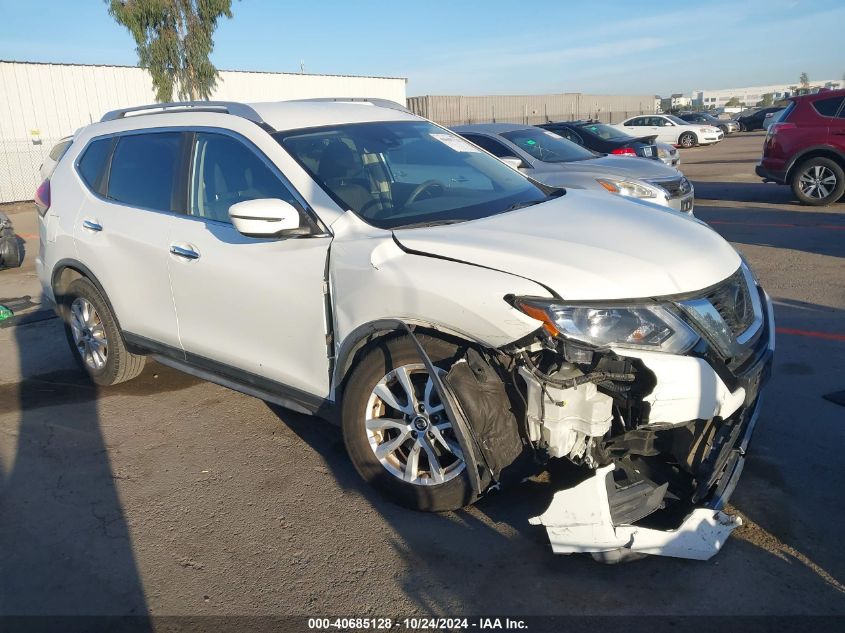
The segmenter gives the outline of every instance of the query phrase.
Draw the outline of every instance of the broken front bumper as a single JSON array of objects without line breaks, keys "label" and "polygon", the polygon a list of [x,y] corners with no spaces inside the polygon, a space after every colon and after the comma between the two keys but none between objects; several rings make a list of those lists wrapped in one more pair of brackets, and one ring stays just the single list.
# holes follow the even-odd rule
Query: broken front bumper
[{"label": "broken front bumper", "polygon": [[[564,554],[589,552],[598,558],[621,560],[634,553],[707,560],[718,552],[733,529],[743,524],[741,519],[723,512],[742,472],[748,447],[760,414],[762,391],[770,375],[775,342],[772,303],[761,291],[764,315],[761,333],[746,360],[734,371],[699,349],[700,356],[637,355],[656,376],[656,386],[648,397],[652,424],[646,425],[608,442],[615,459],[610,463],[605,462],[581,483],[556,493],[547,511],[529,522],[546,526],[553,552]],[[667,466],[689,481],[681,483],[665,476]],[[666,460],[650,472],[648,460]],[[619,469],[620,482],[613,478]]]},{"label": "broken front bumper", "polygon": [[572,488],[557,492],[545,513],[529,520],[533,525],[545,525],[553,551],[559,554],[613,552],[626,552],[705,560],[717,554],[731,532],[742,524],[741,518],[722,512],[739,479],[744,465],[746,451],[758,419],[762,400],[758,397],[740,440],[732,449],[716,485],[716,492],[709,501],[693,509],[676,528],[664,530],[633,524],[617,524],[613,511],[626,503],[615,490],[612,475],[614,464],[597,469],[594,475]]}]

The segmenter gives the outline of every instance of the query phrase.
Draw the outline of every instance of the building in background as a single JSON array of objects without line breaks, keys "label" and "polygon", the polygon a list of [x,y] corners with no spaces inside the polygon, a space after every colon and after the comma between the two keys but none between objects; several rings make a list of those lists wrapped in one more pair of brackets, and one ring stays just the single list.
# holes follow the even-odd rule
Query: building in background
[{"label": "building in background", "polygon": [[660,99],[661,111],[666,112],[687,108],[692,104],[692,98],[679,93],[674,93],[669,97]]},{"label": "building in background", "polygon": [[[731,99],[735,98],[746,107],[752,107],[763,101],[766,95],[771,94],[773,102],[793,95],[800,87],[797,81],[792,84],[784,84],[713,90],[698,90],[692,92],[693,106],[715,109],[722,109]],[[839,80],[824,80],[822,81],[810,81],[811,91],[815,92],[821,89],[837,89],[845,86],[845,81]]]},{"label": "building in background", "polygon": [[[52,64],[0,61],[0,104],[4,105],[0,123],[0,203],[31,199],[38,184],[39,167],[46,155],[58,140],[73,133],[79,128],[100,119],[108,110],[154,103],[155,95],[150,75],[142,68],[124,66]],[[212,100],[227,100],[251,102],[323,97],[358,97],[381,98],[405,104],[407,79],[402,78],[235,71],[221,71],[217,87],[211,96]]]},{"label": "building in background", "polygon": [[500,122],[531,125],[553,121],[584,119],[592,118],[611,123],[620,122],[629,116],[654,113],[655,100],[653,95],[590,95],[579,93],[564,93],[562,94],[530,95],[448,96],[439,95],[417,96],[408,98],[408,107],[414,113],[446,126],[477,123]]}]

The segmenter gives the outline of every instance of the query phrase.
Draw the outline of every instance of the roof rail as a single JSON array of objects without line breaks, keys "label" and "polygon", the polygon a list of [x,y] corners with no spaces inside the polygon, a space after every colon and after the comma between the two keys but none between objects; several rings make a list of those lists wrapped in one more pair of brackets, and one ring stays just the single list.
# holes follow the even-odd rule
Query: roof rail
[{"label": "roof rail", "polygon": [[167,102],[126,108],[110,111],[103,115],[101,122],[121,119],[131,113],[149,111],[148,114],[159,114],[183,111],[202,112],[222,112],[249,120],[259,125],[266,125],[260,115],[251,107],[243,103],[224,101],[185,101],[183,102]]},{"label": "roof rail", "polygon": [[392,100],[380,98],[354,97],[322,97],[320,98],[311,98],[291,100],[297,102],[356,102],[369,103],[376,106],[400,111],[413,114],[408,108]]}]

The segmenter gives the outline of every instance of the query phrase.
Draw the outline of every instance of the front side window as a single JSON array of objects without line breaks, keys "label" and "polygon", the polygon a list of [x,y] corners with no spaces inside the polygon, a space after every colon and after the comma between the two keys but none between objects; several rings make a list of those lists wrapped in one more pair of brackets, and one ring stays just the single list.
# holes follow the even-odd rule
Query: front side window
[{"label": "front side window", "polygon": [[544,162],[553,163],[567,162],[591,159],[597,157],[594,153],[553,133],[537,128],[527,128],[519,130],[501,133],[502,136],[533,157]]},{"label": "front side window", "polygon": [[176,192],[176,184],[181,174],[181,153],[183,136],[181,132],[161,132],[126,135],[119,137],[111,162],[107,194],[110,199],[129,205],[159,211],[181,211]]},{"label": "front side window", "polygon": [[486,217],[546,200],[546,191],[457,135],[425,121],[398,121],[359,123],[281,132],[272,135],[336,202],[341,208],[350,210],[372,225],[383,229],[458,222]]},{"label": "front side window", "polygon": [[193,149],[190,194],[190,213],[196,216],[227,223],[231,222],[228,212],[231,205],[248,200],[271,198],[281,199],[295,206],[300,206],[290,191],[281,180],[255,152],[233,137],[222,134],[201,132],[197,133]]}]

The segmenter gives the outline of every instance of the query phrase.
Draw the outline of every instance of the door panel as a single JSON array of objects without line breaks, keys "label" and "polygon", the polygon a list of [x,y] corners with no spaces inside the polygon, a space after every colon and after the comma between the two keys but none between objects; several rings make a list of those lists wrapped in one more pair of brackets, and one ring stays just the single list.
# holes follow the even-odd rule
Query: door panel
[{"label": "door panel", "polygon": [[306,214],[300,198],[296,196],[269,161],[244,139],[224,134],[197,132],[192,150],[188,216],[178,217],[172,228],[167,259],[178,321],[182,350],[325,398],[329,391],[324,280],[330,236],[289,239],[249,238],[238,233],[228,219],[228,206],[251,199],[278,198],[290,203]]},{"label": "door panel", "polygon": [[168,264],[178,318],[181,343],[185,353],[198,355],[321,396],[328,395],[328,368],[323,283],[323,277],[330,238],[272,240],[249,238],[238,233],[231,224],[198,218],[183,217],[176,220],[171,233],[173,246],[194,253],[197,257],[169,254]]},{"label": "door panel", "polygon": [[88,190],[76,219],[74,235],[79,259],[95,274],[105,290],[122,330],[170,345],[178,346],[178,329],[167,269],[169,234],[175,214],[179,209],[174,188],[182,173],[182,156],[186,136],[179,132],[133,133],[118,136],[108,165],[100,169],[108,176],[86,174],[85,165],[80,164],[80,173],[90,187],[106,193],[109,199],[104,199]]}]

